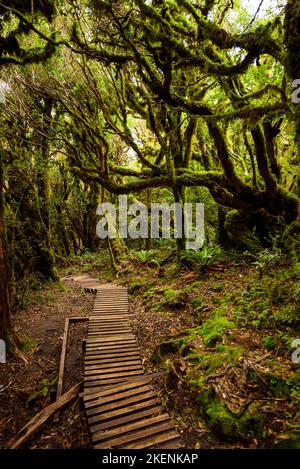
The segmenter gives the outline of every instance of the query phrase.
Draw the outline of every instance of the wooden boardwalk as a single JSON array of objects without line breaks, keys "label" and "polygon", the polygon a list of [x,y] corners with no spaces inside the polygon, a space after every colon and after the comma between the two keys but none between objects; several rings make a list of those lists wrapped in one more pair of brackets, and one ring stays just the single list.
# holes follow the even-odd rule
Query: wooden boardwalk
[{"label": "wooden boardwalk", "polygon": [[122,448],[126,449],[151,448],[179,448],[183,446],[180,437],[167,413],[163,411],[160,399],[151,382],[151,377],[144,375],[138,345],[130,327],[128,307],[128,297],[126,288],[112,284],[102,285],[95,280],[85,276],[79,281],[86,290],[96,292],[95,302],[92,315],[89,319],[88,334],[86,342],[84,380],[84,402],[93,443],[96,449]]}]

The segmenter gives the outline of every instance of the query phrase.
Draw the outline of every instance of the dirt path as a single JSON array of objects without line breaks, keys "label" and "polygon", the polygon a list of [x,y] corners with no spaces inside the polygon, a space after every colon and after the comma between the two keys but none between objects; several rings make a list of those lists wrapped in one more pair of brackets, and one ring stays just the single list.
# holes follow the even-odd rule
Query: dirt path
[{"label": "dirt path", "polygon": [[[28,366],[18,360],[10,360],[6,365],[0,364],[0,385],[8,386],[0,395],[0,448],[8,448],[16,433],[25,423],[55,398],[56,387],[65,317],[86,316],[91,313],[93,305],[93,295],[83,292],[79,285],[73,281],[65,279],[61,288],[52,285],[37,292],[32,299],[33,303],[30,307],[16,313],[15,322],[17,333],[24,341],[29,362]],[[29,448],[83,448],[91,446],[87,425],[84,413],[79,407],[78,399],[74,404],[62,413],[59,423],[55,424],[51,422],[28,444]],[[82,340],[86,333],[86,323],[79,322],[71,325],[66,360],[64,392],[83,379],[83,359]]]}]

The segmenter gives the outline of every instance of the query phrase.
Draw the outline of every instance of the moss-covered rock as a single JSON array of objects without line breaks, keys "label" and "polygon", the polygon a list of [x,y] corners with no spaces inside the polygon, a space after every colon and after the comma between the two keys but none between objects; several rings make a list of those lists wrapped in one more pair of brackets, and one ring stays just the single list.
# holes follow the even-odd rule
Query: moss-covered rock
[{"label": "moss-covered rock", "polygon": [[145,290],[147,287],[147,280],[142,278],[143,279],[134,279],[128,286],[128,292],[129,294],[133,294],[137,291],[140,291],[138,292]]}]

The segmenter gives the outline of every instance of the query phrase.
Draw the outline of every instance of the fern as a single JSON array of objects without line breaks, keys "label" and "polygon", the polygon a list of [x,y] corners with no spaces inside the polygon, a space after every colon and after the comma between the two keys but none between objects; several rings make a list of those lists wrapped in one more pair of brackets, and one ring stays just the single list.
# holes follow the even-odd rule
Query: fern
[{"label": "fern", "polygon": [[151,261],[151,262],[156,264],[159,265],[158,261],[154,258],[155,254],[155,251],[151,250],[142,250],[138,251],[134,251],[133,256],[141,262],[143,263],[147,263]]},{"label": "fern", "polygon": [[222,247],[218,246],[213,247],[205,246],[200,250],[189,250],[185,251],[181,254],[181,258],[196,267],[200,268],[207,266],[217,258],[222,252]]}]

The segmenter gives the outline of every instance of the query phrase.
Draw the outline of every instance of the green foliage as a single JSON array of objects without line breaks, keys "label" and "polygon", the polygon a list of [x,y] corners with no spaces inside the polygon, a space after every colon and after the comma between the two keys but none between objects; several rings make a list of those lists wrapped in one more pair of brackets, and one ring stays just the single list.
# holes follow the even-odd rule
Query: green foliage
[{"label": "green foliage", "polygon": [[37,390],[30,394],[26,400],[26,405],[28,405],[36,400],[48,397],[48,396],[53,389],[55,384],[57,380],[57,378],[51,379],[53,380],[43,379],[40,383],[40,389]]},{"label": "green foliage", "polygon": [[203,310],[204,306],[204,301],[203,297],[197,297],[197,298],[193,300],[192,305],[194,309],[193,312],[196,317],[200,318],[201,316],[201,311]]},{"label": "green foliage", "polygon": [[137,293],[135,292],[139,292],[139,293],[147,288],[147,280],[145,279],[135,279],[137,280],[133,280],[128,286],[128,293],[131,294],[131,295]]},{"label": "green foliage", "polygon": [[222,252],[222,248],[219,246],[209,247],[211,246],[204,246],[201,250],[197,250],[191,249],[192,250],[187,250],[181,253],[181,260],[185,261],[198,270],[201,270],[209,265],[219,257]]},{"label": "green foliage", "polygon": [[[192,351],[186,355],[186,359],[192,364],[197,367],[197,371],[200,370],[205,372],[204,376],[200,374],[200,375],[205,381],[207,376],[214,372],[219,368],[221,368],[226,364],[233,363],[237,363],[244,353],[244,348],[240,346],[232,346],[217,344],[213,352],[208,352],[207,350],[201,351]],[[193,370],[191,376],[192,376],[189,380],[193,386],[198,383],[198,377],[194,379],[195,371]]]},{"label": "green foliage", "polygon": [[257,259],[253,264],[260,274],[261,277],[263,273],[263,272],[268,271],[278,263],[281,258],[282,254],[280,249],[274,248],[272,249],[266,249],[262,250],[256,255],[256,259]]},{"label": "green foliage", "polygon": [[37,341],[33,339],[29,338],[24,338],[21,340],[20,349],[27,352],[37,347]]},{"label": "green foliage", "polygon": [[154,257],[155,255],[155,251],[153,250],[141,250],[139,251],[133,251],[132,254],[134,258],[139,260],[141,263],[146,264],[150,263],[150,262],[154,264],[159,265],[159,264],[158,260]]},{"label": "green foliage", "polygon": [[[167,289],[161,288],[152,288],[145,292],[143,296],[147,298],[152,298],[150,302],[151,303],[147,302],[148,306],[151,311],[162,311],[166,308],[170,308],[175,309],[184,307],[186,303],[188,297],[186,291],[182,290],[175,290],[168,288]],[[164,298],[160,299],[161,295]]]},{"label": "green foliage", "polygon": [[276,342],[272,336],[266,336],[263,338],[263,342],[264,348],[266,348],[267,350],[271,350],[275,349],[276,346]]},{"label": "green foliage", "polygon": [[204,343],[206,347],[210,347],[216,345],[217,342],[223,339],[224,335],[227,331],[236,327],[235,323],[229,320],[224,316],[215,315],[217,316],[211,318],[206,321],[194,331],[202,336]]},{"label": "green foliage", "polygon": [[187,298],[187,294],[186,293],[179,290],[166,289],[163,293],[165,300],[163,301],[163,305],[173,308],[180,308],[184,306],[186,302]]}]

